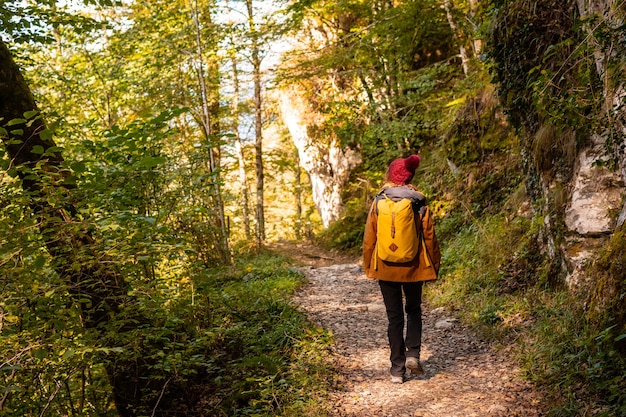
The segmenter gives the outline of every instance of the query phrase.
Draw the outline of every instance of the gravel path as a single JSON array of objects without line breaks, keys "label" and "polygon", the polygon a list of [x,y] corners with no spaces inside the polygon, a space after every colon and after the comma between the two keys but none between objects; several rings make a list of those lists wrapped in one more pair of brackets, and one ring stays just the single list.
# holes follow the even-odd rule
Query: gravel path
[{"label": "gravel path", "polygon": [[331,393],[333,416],[358,416],[403,417],[407,416],[446,417],[496,416],[501,417],[522,416],[526,417],[541,416],[542,399],[533,390],[532,386],[518,377],[518,370],[503,349],[499,351],[474,335],[443,309],[430,309],[424,304],[423,346],[421,359],[427,375],[410,378],[402,385],[395,385],[390,382],[385,310],[376,281],[366,278],[356,260],[338,259],[349,263],[332,264],[338,260],[330,256],[307,254],[304,245],[297,254],[309,266],[301,267],[310,282],[296,295],[295,300],[312,320],[334,334],[333,360],[338,374],[339,388]]}]

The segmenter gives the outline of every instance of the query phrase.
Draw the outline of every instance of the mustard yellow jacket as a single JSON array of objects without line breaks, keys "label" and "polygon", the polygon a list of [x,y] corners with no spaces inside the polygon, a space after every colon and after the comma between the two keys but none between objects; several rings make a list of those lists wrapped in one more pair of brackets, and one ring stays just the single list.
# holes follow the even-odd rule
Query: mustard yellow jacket
[{"label": "mustard yellow jacket", "polygon": [[[413,260],[405,263],[392,263],[384,261],[377,257],[376,247],[377,235],[377,222],[376,201],[375,199],[369,211],[364,234],[363,247],[363,265],[367,277],[388,281],[401,282],[430,281],[437,278],[441,261],[440,248],[436,237],[433,217],[428,207],[423,207],[421,215],[421,221],[416,221],[418,228],[418,234],[423,235],[423,242],[417,255]],[[413,189],[415,187],[407,186]]]}]

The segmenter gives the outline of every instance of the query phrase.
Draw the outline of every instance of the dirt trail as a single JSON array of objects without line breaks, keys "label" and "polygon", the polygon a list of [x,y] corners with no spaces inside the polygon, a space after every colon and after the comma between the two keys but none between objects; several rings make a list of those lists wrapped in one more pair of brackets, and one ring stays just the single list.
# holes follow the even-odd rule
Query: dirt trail
[{"label": "dirt trail", "polygon": [[425,417],[518,416],[530,417],[543,415],[541,411],[542,399],[533,391],[532,386],[518,377],[519,372],[504,350],[498,350],[478,338],[443,309],[430,309],[424,304],[422,362],[427,375],[420,377],[411,377],[402,385],[391,384],[389,380],[389,355],[386,333],[386,316],[377,283],[365,277],[357,259],[329,254],[305,244],[299,244],[295,247],[289,248],[285,244],[281,249],[282,253],[288,253],[305,264],[302,269],[310,282],[297,295],[295,300],[314,322],[332,331],[336,339],[332,352],[339,380],[339,389],[331,394],[334,416],[371,416],[390,417],[421,416]]}]

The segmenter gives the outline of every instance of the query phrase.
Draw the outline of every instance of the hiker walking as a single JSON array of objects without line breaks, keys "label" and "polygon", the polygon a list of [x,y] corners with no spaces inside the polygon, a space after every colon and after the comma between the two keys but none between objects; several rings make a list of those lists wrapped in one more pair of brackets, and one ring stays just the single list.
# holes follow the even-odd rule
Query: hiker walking
[{"label": "hiker walking", "polygon": [[[420,360],[422,329],[421,303],[423,282],[437,279],[441,258],[439,247],[435,233],[432,215],[426,204],[426,198],[410,183],[421,160],[419,154],[411,156],[394,160],[390,165],[385,176],[385,183],[375,199],[369,212],[364,234],[363,249],[364,270],[367,276],[378,280],[385,306],[388,319],[388,333],[391,367],[391,383],[403,383],[407,368],[413,374],[419,375],[424,373]],[[406,311],[406,336],[404,332],[405,322]]]}]

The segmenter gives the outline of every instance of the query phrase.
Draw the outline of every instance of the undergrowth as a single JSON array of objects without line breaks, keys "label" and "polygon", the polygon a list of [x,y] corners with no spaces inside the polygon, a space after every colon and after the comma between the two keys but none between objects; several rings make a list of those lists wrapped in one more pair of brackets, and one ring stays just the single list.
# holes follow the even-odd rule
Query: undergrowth
[{"label": "undergrowth", "polygon": [[288,300],[294,290],[303,283],[303,276],[289,266],[285,259],[268,252],[244,261],[239,261],[236,269],[224,275],[224,271],[207,276],[203,284],[205,293],[211,300],[212,328],[219,340],[214,349],[217,360],[211,383],[212,415],[219,416],[244,415],[257,416],[318,416],[326,413],[321,404],[333,380],[326,354],[331,341],[327,332],[309,323],[301,312]]},{"label": "undergrowth", "polygon": [[366,200],[365,204],[361,197],[353,197],[348,200],[346,204],[340,220],[333,223],[315,236],[315,242],[323,247],[333,250],[338,250],[348,254],[359,254],[364,232],[364,227],[367,217],[368,209]]},{"label": "undergrowth", "polygon": [[441,231],[451,231],[450,225],[454,225],[456,233],[448,233],[444,245],[441,275],[439,281],[427,287],[426,298],[436,306],[444,306],[456,312],[464,322],[501,346],[512,346],[526,377],[540,388],[548,401],[546,416],[626,416],[626,356],[623,351],[626,334],[620,300],[624,299],[624,274],[621,266],[624,261],[620,233],[599,257],[593,272],[595,279],[612,272],[609,282],[613,288],[602,290],[613,295],[593,304],[593,288],[575,291],[553,286],[546,276],[547,266],[536,244],[537,224],[530,218],[517,217],[512,220],[503,215],[489,215],[473,221],[461,220],[459,212],[441,222]]},{"label": "undergrowth", "polygon": [[[331,336],[325,331],[312,325],[290,300],[293,291],[305,282],[303,276],[290,267],[286,259],[270,252],[254,256],[239,256],[234,266],[207,269],[199,265],[181,276],[168,275],[139,290],[131,290],[136,301],[118,314],[113,326],[106,334],[108,342],[104,347],[94,341],[93,331],[81,328],[77,310],[68,299],[65,291],[49,291],[46,281],[33,274],[29,285],[18,285],[21,281],[5,279],[0,287],[0,347],[0,416],[69,415],[118,415],[112,403],[109,384],[103,364],[136,362],[150,364],[150,373],[141,376],[147,381],[142,396],[150,409],[133,410],[139,415],[264,416],[319,416],[328,414],[323,405],[329,386],[334,383],[327,356]],[[14,293],[31,295],[31,304],[25,307]],[[138,323],[131,321],[137,316],[150,317],[149,321]],[[39,263],[39,272],[44,272],[43,263]]]},{"label": "undergrowth", "polygon": [[[519,217],[510,219],[504,215],[491,216],[484,222],[474,221],[458,229],[456,235],[450,235],[442,253],[442,267],[439,281],[429,288],[428,297],[435,305],[444,305],[458,313],[462,319],[495,337],[503,334],[521,320],[530,315],[528,299],[520,295],[521,289],[534,285],[534,278],[529,274],[520,274],[520,268],[528,267],[527,259],[532,256],[528,234],[532,228],[531,220]],[[449,219],[452,224],[459,225],[459,220]]]}]

